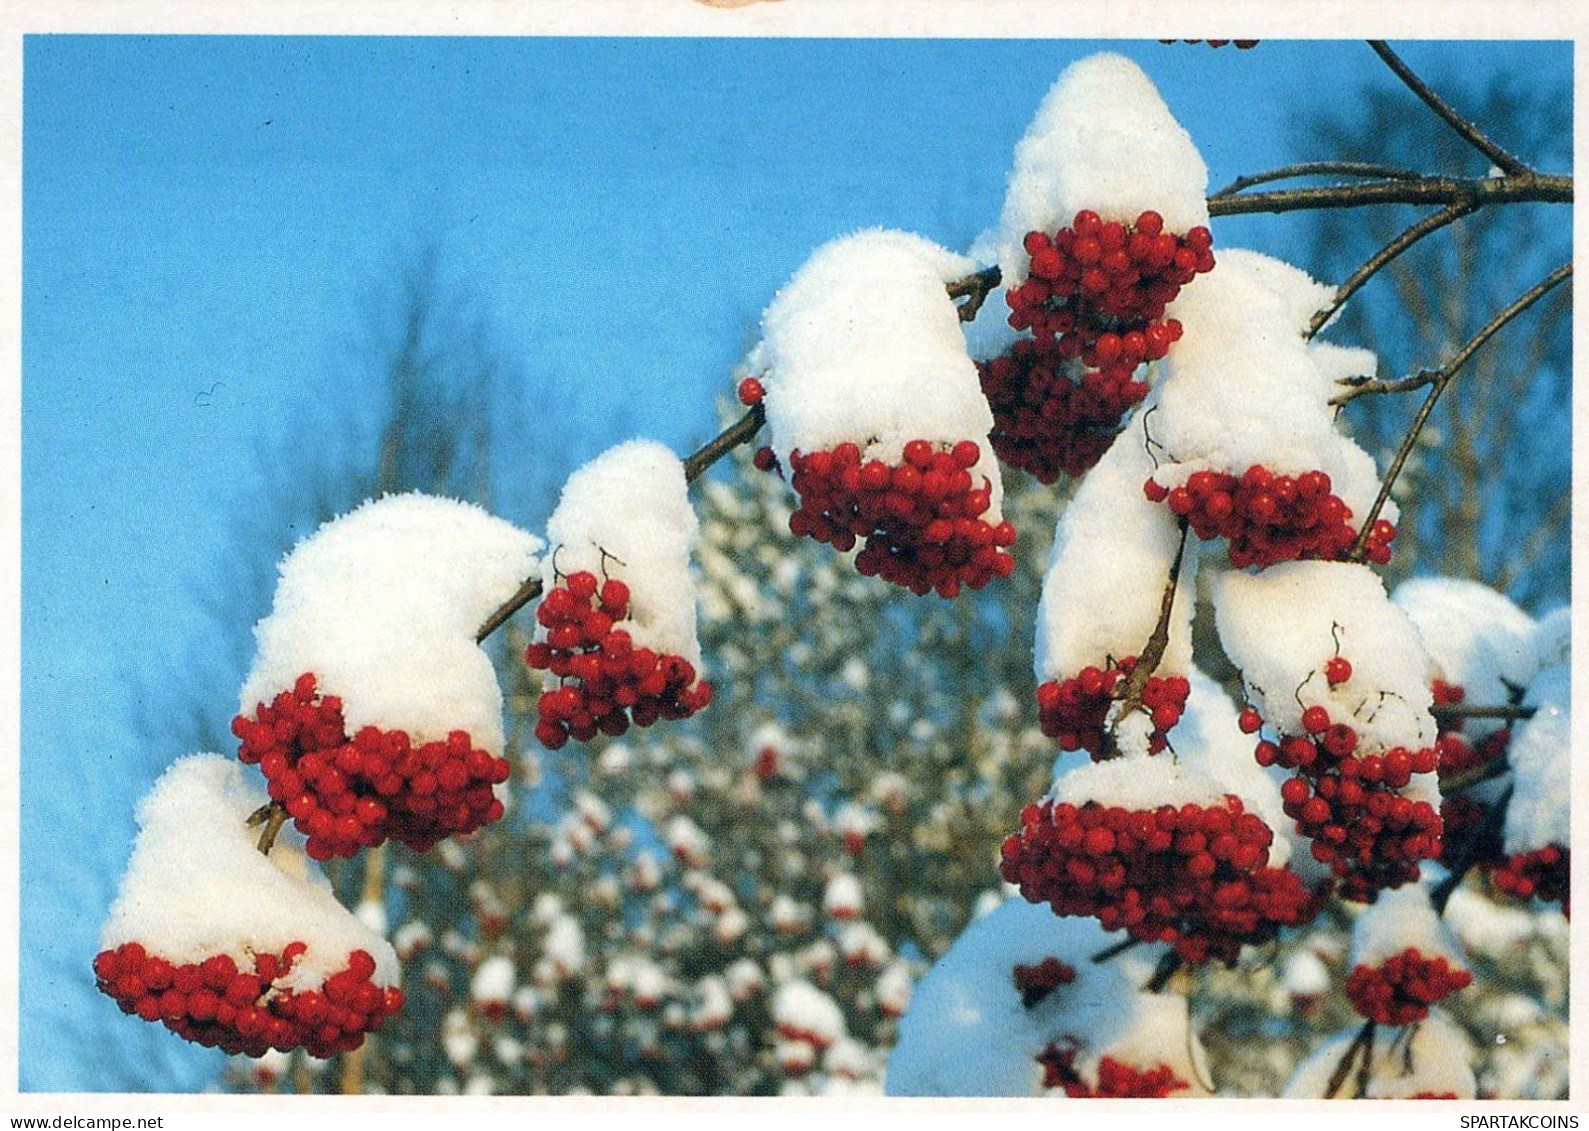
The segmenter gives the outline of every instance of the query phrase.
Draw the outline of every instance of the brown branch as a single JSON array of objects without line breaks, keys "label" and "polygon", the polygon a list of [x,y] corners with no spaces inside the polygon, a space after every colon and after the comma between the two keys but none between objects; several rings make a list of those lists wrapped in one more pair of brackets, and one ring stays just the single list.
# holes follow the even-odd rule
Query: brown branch
[{"label": "brown branch", "polygon": [[947,292],[951,299],[967,298],[966,302],[958,307],[959,317],[962,322],[973,321],[988,296],[1002,281],[1002,271],[995,265],[972,274],[947,285]]},{"label": "brown branch", "polygon": [[766,419],[764,405],[757,404],[750,407],[744,416],[689,456],[683,462],[686,482],[693,482],[707,469],[735,448],[749,442],[761,428]]},{"label": "brown branch", "polygon": [[1506,174],[1517,174],[1527,172],[1527,166],[1483,133],[1471,122],[1461,116],[1433,90],[1417,76],[1385,42],[1369,40],[1369,45],[1401,80],[1460,136]]},{"label": "brown branch", "polygon": [[264,825],[257,843],[257,848],[260,853],[268,856],[272,850],[278,835],[288,816],[285,806],[278,802],[273,801],[255,810],[245,821],[246,827],[254,827]]},{"label": "brown branch", "polygon": [[1371,277],[1424,237],[1473,212],[1479,206],[1471,202],[1457,201],[1413,224],[1370,258],[1339,287],[1329,306],[1315,313],[1305,337],[1312,338]]},{"label": "brown branch", "polygon": [[1163,990],[1170,980],[1182,966],[1182,959],[1175,951],[1170,950],[1161,957],[1152,976],[1144,988],[1146,992],[1157,993]]},{"label": "brown branch", "polygon": [[1331,406],[1340,407],[1361,396],[1391,394],[1411,391],[1431,385],[1435,375],[1428,370],[1408,377],[1391,380],[1378,380],[1365,377],[1344,378],[1340,383],[1347,389],[1328,401]]},{"label": "brown branch", "polygon": [[[1159,665],[1168,646],[1172,613],[1187,543],[1188,520],[1183,516],[1179,521],[1180,540],[1161,601],[1161,607],[1156,625],[1148,641],[1140,652],[1129,676],[1118,684],[1114,697],[1119,704],[1114,716],[1117,722],[1140,708],[1147,682]],[[1112,737],[1104,758],[1114,756]]]},{"label": "brown branch", "polygon": [[1128,937],[1097,952],[1089,958],[1092,963],[1101,964],[1138,945],[1138,939]]},{"label": "brown branch", "polygon": [[1560,267],[1498,314],[1465,344],[1444,367],[1425,375],[1430,377],[1431,391],[1415,417],[1367,515],[1346,560],[1359,562],[1363,560],[1369,535],[1391,493],[1392,488],[1441,394],[1473,354],[1509,323],[1572,274],[1572,264],[1568,263]]},{"label": "brown branch", "polygon": [[1475,718],[1483,718],[1512,720],[1533,718],[1537,711],[1537,707],[1521,705],[1473,705],[1462,703],[1433,704],[1430,710],[1436,721],[1445,720]]},{"label": "brown branch", "polygon": [[1372,1046],[1375,1023],[1371,1020],[1365,1022],[1346,1049],[1328,1081],[1323,1099],[1334,1099],[1351,1071],[1352,1065],[1359,1052],[1363,1053],[1365,1076],[1372,1056]]},{"label": "brown branch", "polygon": [[1447,176],[1427,176],[1414,180],[1384,180],[1342,185],[1248,193],[1209,199],[1208,205],[1210,216],[1285,212],[1301,210],[1347,208],[1379,204],[1449,205],[1460,202],[1470,202],[1475,208],[1496,204],[1527,203],[1570,203],[1573,199],[1573,178],[1527,171],[1498,178],[1463,178]]},{"label": "brown branch", "polygon": [[1313,176],[1333,175],[1392,180],[1419,180],[1425,175],[1395,167],[1363,162],[1339,161],[1318,161],[1293,164],[1256,174],[1241,176],[1209,197],[1210,201],[1230,196],[1254,186],[1279,180]]},{"label": "brown branch", "polygon": [[501,627],[518,610],[541,595],[542,583],[540,577],[533,577],[526,580],[511,598],[499,607],[490,615],[476,634],[476,642],[481,643]]}]

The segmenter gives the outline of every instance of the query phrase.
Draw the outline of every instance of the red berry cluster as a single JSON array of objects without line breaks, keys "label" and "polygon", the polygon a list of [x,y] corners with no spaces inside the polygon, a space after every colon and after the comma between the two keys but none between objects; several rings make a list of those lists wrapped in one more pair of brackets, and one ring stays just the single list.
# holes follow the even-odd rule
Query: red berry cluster
[{"label": "red berry cluster", "polygon": [[[1119,691],[1121,681],[1135,669],[1137,657],[1122,659],[1117,666],[1102,668],[1088,666],[1079,673],[1062,681],[1049,680],[1039,686],[1037,692],[1040,728],[1046,736],[1058,739],[1063,751],[1086,749],[1096,760],[1107,751],[1106,721],[1109,710]],[[1142,692],[1142,706],[1151,714],[1154,725],[1149,744],[1150,753],[1157,753],[1167,746],[1167,733],[1181,718],[1190,690],[1189,680],[1181,676],[1149,676]]]},{"label": "red berry cluster", "polygon": [[578,571],[551,589],[540,602],[536,619],[546,630],[546,639],[529,645],[524,658],[531,669],[549,671],[562,680],[559,687],[543,692],[538,703],[537,739],[549,749],[560,749],[570,737],[584,743],[599,734],[623,735],[631,724],[648,727],[659,719],[686,719],[709,704],[713,692],[709,681],[698,680],[694,665],[682,657],[635,646],[630,631],[620,626],[630,616],[630,588],[617,578],[599,582],[589,571]]},{"label": "red berry cluster", "polygon": [[1169,1067],[1162,1064],[1147,1070],[1138,1070],[1109,1056],[1102,1057],[1098,1066],[1098,1081],[1096,1087],[1088,1086],[1076,1069],[1074,1063],[1076,1052],[1074,1047],[1061,1048],[1051,1042],[1036,1059],[1044,1068],[1043,1088],[1062,1088],[1069,1098],[1164,1098],[1176,1091],[1187,1089],[1190,1085],[1177,1077]]},{"label": "red berry cluster", "polygon": [[[1189,44],[1205,43],[1212,48],[1219,48],[1232,43],[1237,49],[1249,49],[1259,44],[1259,40],[1195,39],[1187,39],[1178,41]],[[1159,40],[1165,44],[1172,44],[1178,42],[1175,40]]]},{"label": "red berry cluster", "polygon": [[1075,980],[1077,973],[1075,968],[1052,955],[1035,964],[1015,964],[1012,972],[1015,985],[1022,998],[1023,1007],[1030,1009],[1034,1007],[1060,986],[1069,984]]},{"label": "red berry cluster", "polygon": [[980,459],[980,447],[971,440],[936,445],[920,439],[906,443],[899,466],[872,459],[863,462],[858,445],[845,441],[830,451],[792,452],[793,485],[801,502],[788,525],[795,536],[809,536],[845,552],[864,542],[854,564],[864,576],[878,576],[922,596],[933,591],[946,598],[956,596],[963,585],[978,590],[994,578],[1011,575],[1015,562],[1006,549],[1014,543],[1017,532],[1008,521],[993,525],[981,518],[991,505],[990,484],[974,485],[970,470]]},{"label": "red berry cluster", "polygon": [[1121,430],[1121,421],[1127,411],[1147,395],[1148,384],[1133,379],[1134,369],[1086,369],[1077,380],[1068,373],[1069,364],[1054,347],[1045,347],[1030,339],[1020,339],[1003,355],[977,364],[981,386],[995,419],[990,441],[998,459],[1050,485],[1062,475],[1080,476],[1096,464]]},{"label": "red berry cluster", "polygon": [[1168,943],[1184,960],[1234,962],[1243,944],[1267,942],[1281,926],[1299,925],[1317,912],[1318,900],[1289,869],[1266,867],[1273,832],[1232,794],[1220,805],[1163,805],[1154,810],[1130,810],[1088,802],[1081,806],[1047,801],[1023,809],[1021,831],[1006,838],[1002,847],[1001,876],[1018,887],[1028,902],[1048,902],[1056,914],[1094,916],[1106,930],[1123,929],[1140,941]]},{"label": "red berry cluster", "polygon": [[1376,965],[1358,964],[1347,978],[1345,989],[1357,1012],[1366,1019],[1385,1025],[1401,1026],[1420,1021],[1428,1016],[1430,1006],[1470,984],[1473,979],[1470,971],[1454,966],[1443,956],[1426,957],[1415,947],[1409,947]]},{"label": "red berry cluster", "polygon": [[316,860],[349,855],[392,838],[422,852],[446,836],[471,832],[503,816],[504,808],[491,789],[511,774],[507,760],[474,747],[466,731],[452,731],[446,740],[414,745],[406,731],[363,727],[350,740],[345,732],[341,700],[334,696],[318,697],[314,674],[300,675],[292,690],[278,694],[270,704],[259,704],[253,719],[240,715],[233,719],[232,732],[241,741],[239,760],[261,766],[272,799],[282,805],[308,839],[305,851]]},{"label": "red berry cluster", "polygon": [[1196,275],[1214,269],[1211,234],[1206,227],[1194,227],[1182,237],[1163,230],[1163,217],[1152,211],[1141,212],[1133,225],[1103,220],[1096,212],[1081,210],[1069,226],[1051,236],[1041,231],[1028,232],[1023,242],[1030,259],[1029,277],[1007,292],[1010,325],[1018,330],[1030,329],[1039,345],[1055,347],[1063,359],[1079,358],[1087,368],[1129,372],[1145,361],[1161,359],[1181,331],[1178,321],[1163,319],[1165,308]]},{"label": "red berry cluster", "polygon": [[1536,897],[1542,900],[1561,903],[1564,913],[1570,917],[1570,850],[1552,843],[1535,851],[1512,855],[1492,871],[1491,876],[1497,887],[1506,893],[1520,899]]},{"label": "red berry cluster", "polygon": [[185,1039],[230,1053],[259,1057],[272,1047],[285,1052],[300,1047],[319,1058],[359,1047],[365,1036],[403,1005],[401,990],[372,983],[377,963],[365,950],[349,954],[346,967],[326,980],[322,990],[300,991],[272,984],[290,972],[293,962],[308,949],[302,941],[289,944],[280,955],[257,954],[252,972],[240,970],[231,956],[217,955],[196,963],[176,964],[148,953],[140,943],[130,942],[99,953],[93,963],[99,989],[116,1000],[123,1012],[162,1023]]},{"label": "red berry cluster", "polygon": [[[1263,466],[1252,465],[1239,477],[1223,471],[1201,470],[1192,473],[1183,487],[1168,488],[1150,477],[1143,486],[1149,501],[1166,503],[1174,513],[1183,516],[1200,539],[1227,538],[1232,565],[1265,567],[1278,562],[1304,559],[1343,560],[1357,537],[1350,508],[1332,492],[1331,478],[1323,471],[1309,471],[1298,476],[1276,475]],[[1396,528],[1386,520],[1376,520],[1366,544],[1366,559],[1381,566],[1389,561]]]},{"label": "red berry cluster", "polygon": [[[1261,766],[1278,765],[1299,772],[1280,787],[1285,813],[1296,821],[1297,831],[1313,840],[1311,854],[1345,881],[1343,896],[1369,902],[1380,888],[1399,886],[1418,878],[1420,860],[1437,858],[1441,852],[1442,821],[1429,802],[1412,800],[1396,792],[1408,785],[1413,774],[1434,772],[1437,755],[1433,746],[1413,751],[1400,746],[1383,753],[1358,754],[1358,735],[1349,724],[1332,721],[1327,709],[1316,704],[1302,712],[1303,735],[1283,735],[1279,742],[1260,740],[1254,754]],[[1256,714],[1249,709],[1242,714],[1242,729],[1255,730]]]}]

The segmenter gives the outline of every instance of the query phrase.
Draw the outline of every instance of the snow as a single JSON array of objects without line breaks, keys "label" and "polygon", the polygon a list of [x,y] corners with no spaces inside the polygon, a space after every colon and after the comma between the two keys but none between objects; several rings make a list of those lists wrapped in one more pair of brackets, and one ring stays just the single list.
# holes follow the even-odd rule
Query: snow
[{"label": "snow", "polygon": [[825,886],[822,906],[825,914],[839,918],[851,918],[859,914],[863,906],[863,898],[861,886],[857,878],[851,873],[840,873],[833,876]]},{"label": "snow", "polygon": [[492,663],[474,639],[479,626],[535,572],[542,540],[470,504],[418,494],[385,496],[325,524],[282,560],[272,611],[254,627],[258,652],[240,694],[240,713],[252,715],[259,704],[292,687],[301,674],[314,673],[320,694],[340,696],[349,734],[367,725],[406,731],[416,742],[444,740],[452,730],[466,730],[477,745],[496,755],[502,750],[501,695]]},{"label": "snow", "polygon": [[[1038,606],[1034,666],[1038,682],[1071,677],[1087,666],[1103,667],[1106,659],[1139,655],[1157,625],[1164,591],[1181,542],[1176,518],[1168,508],[1148,501],[1141,488],[1153,470],[1153,458],[1142,439],[1144,413],[1139,411],[1081,484],[1059,519]],[[1169,643],[1156,674],[1183,674],[1191,664],[1191,621],[1195,606],[1196,546],[1188,546],[1172,611]]]},{"label": "snow", "polygon": [[1568,663],[1571,657],[1571,641],[1572,619],[1570,606],[1560,606],[1543,615],[1535,624],[1534,647],[1536,662],[1540,669]]},{"label": "snow", "polygon": [[[1431,676],[1464,688],[1464,703],[1480,706],[1499,706],[1510,702],[1509,684],[1523,688],[1539,668],[1536,622],[1505,596],[1480,582],[1442,577],[1405,580],[1392,594],[1392,601],[1407,613],[1417,628],[1432,663]],[[1474,742],[1504,725],[1497,720],[1465,720],[1462,733]]]},{"label": "snow", "polygon": [[255,954],[281,954],[291,942],[305,942],[307,950],[276,985],[297,990],[317,988],[331,975],[346,967],[349,954],[360,949],[373,956],[377,967],[372,979],[378,986],[396,986],[401,971],[394,949],[336,901],[328,881],[297,845],[301,838],[283,829],[268,858],[256,850],[259,829],[246,827],[245,820],[269,799],[245,782],[241,764],[208,752],[181,758],[171,765],[135,810],[139,830],[121,887],[100,935],[101,950],[134,941],[174,964],[196,963],[214,955],[228,955],[243,969],[252,969]]},{"label": "snow", "polygon": [[772,1017],[779,1030],[792,1039],[799,1038],[825,1047],[846,1035],[846,1027],[842,1010],[834,999],[810,983],[802,980],[791,980],[780,985],[775,992],[772,1004]]},{"label": "snow", "polygon": [[993,249],[1006,280],[1020,280],[1028,274],[1029,260],[1021,241],[1030,230],[1052,233],[1070,225],[1077,211],[1088,208],[1106,219],[1132,223],[1142,211],[1155,210],[1163,217],[1166,230],[1183,234],[1193,226],[1207,226],[1207,168],[1191,138],[1174,118],[1150,79],[1136,64],[1120,55],[1105,52],[1083,58],[1066,69],[1044,98],[1016,150]]},{"label": "snow", "polygon": [[[1043,1072],[1036,1058],[1049,1043],[1073,1028],[1089,1002],[1101,1003],[1090,1023],[1096,1028],[1108,1014],[1128,1009],[1136,990],[1114,963],[1093,964],[1089,957],[1119,939],[1089,919],[1056,917],[1046,906],[1034,906],[1015,896],[994,912],[972,923],[914,989],[886,1074],[885,1089],[889,1095],[1010,1096],[1039,1095]],[[1076,969],[1076,981],[1055,988],[1032,1009],[1026,1009],[1013,975],[1015,965],[1035,965],[1052,956]]]},{"label": "snow", "polygon": [[1469,969],[1469,964],[1455,935],[1432,906],[1427,889],[1421,884],[1409,884],[1396,889],[1380,892],[1375,902],[1363,910],[1353,923],[1349,968],[1366,965],[1374,968],[1409,948],[1416,948],[1425,959],[1444,957],[1453,969]]},{"label": "snow", "polygon": [[1510,744],[1508,758],[1512,769],[1513,793],[1507,808],[1504,829],[1504,847],[1508,855],[1534,851],[1549,845],[1569,846],[1570,842],[1571,760],[1570,665],[1563,664],[1545,670],[1532,682],[1524,697],[1524,703],[1538,707],[1535,715],[1521,726]]},{"label": "snow", "polygon": [[470,985],[470,997],[477,1004],[483,1006],[504,1006],[510,999],[514,989],[516,975],[512,958],[499,954],[485,958],[476,969]]},{"label": "snow", "polygon": [[[1437,1008],[1424,1021],[1411,1028],[1404,1044],[1383,1031],[1376,1035],[1365,1099],[1405,1099],[1422,1092],[1455,1093],[1458,1099],[1475,1099],[1477,1087],[1472,1067],[1473,1049],[1466,1036]],[[1356,1027],[1324,1043],[1297,1068],[1283,1091],[1283,1099],[1324,1098],[1336,1067],[1357,1034]],[[1354,1096],[1358,1060],[1334,1098],[1340,1099]]]},{"label": "snow", "polygon": [[[1166,376],[1156,389],[1158,409],[1148,422],[1148,431],[1171,466],[1159,468],[1153,477],[1166,488],[1181,485],[1195,470],[1208,469],[1238,475],[1258,464],[1281,476],[1316,470],[1329,474],[1333,493],[1345,501],[1357,523],[1367,516],[1381,482],[1372,458],[1336,428],[1336,410],[1326,403],[1337,391],[1333,379],[1368,362],[1362,354],[1347,355],[1307,344],[1300,332],[1315,301],[1332,293],[1283,261],[1241,249],[1224,249],[1215,270],[1180,292],[1165,314],[1182,322],[1183,336],[1169,350]],[[1380,516],[1394,524],[1398,516],[1393,503],[1387,503]]]},{"label": "snow", "polygon": [[1286,959],[1281,976],[1282,983],[1287,992],[1298,997],[1312,997],[1321,996],[1329,990],[1331,982],[1328,970],[1321,958],[1312,949],[1300,948],[1293,951]]},{"label": "snow", "polygon": [[1230,790],[1222,783],[1164,756],[1145,757],[1116,757],[1106,761],[1081,763],[1055,780],[1051,795],[1055,802],[1081,806],[1090,801],[1106,806],[1117,806],[1130,810],[1152,810],[1162,805],[1184,805],[1221,806]]},{"label": "snow", "polygon": [[958,312],[944,285],[975,271],[976,263],[911,234],[874,229],[829,242],[818,249],[773,299],[762,316],[763,340],[758,359],[764,373],[769,442],[784,467],[790,467],[790,452],[829,450],[846,441],[859,445],[863,458],[899,465],[905,445],[914,439],[950,443],[976,441],[982,458],[971,470],[973,482],[989,481],[993,501],[983,518],[994,525],[1001,521],[1002,480],[988,437],[994,423],[965,343]]},{"label": "snow", "polygon": [[[1357,732],[1360,750],[1378,751],[1400,746],[1415,750],[1432,746],[1435,736],[1431,693],[1426,679],[1427,659],[1411,619],[1387,598],[1380,577],[1367,565],[1306,561],[1281,563],[1259,573],[1225,572],[1214,577],[1212,588],[1219,637],[1226,654],[1241,671],[1247,693],[1267,724],[1286,734],[1304,734],[1301,717],[1306,707],[1325,706],[1333,722],[1345,722]],[[1337,653],[1351,662],[1352,678],[1332,688],[1324,675],[1325,663]]]},{"label": "snow", "polygon": [[[697,587],[689,562],[698,537],[698,522],[689,501],[682,462],[662,444],[632,439],[609,449],[574,472],[564,484],[559,502],[547,524],[547,538],[553,548],[541,565],[545,590],[575,572],[588,571],[600,579],[619,578],[630,588],[630,620],[622,623],[636,645],[684,657],[700,672],[701,657],[696,628]],[[536,639],[545,639],[546,629],[540,625]],[[558,679],[547,673],[548,687]]]}]

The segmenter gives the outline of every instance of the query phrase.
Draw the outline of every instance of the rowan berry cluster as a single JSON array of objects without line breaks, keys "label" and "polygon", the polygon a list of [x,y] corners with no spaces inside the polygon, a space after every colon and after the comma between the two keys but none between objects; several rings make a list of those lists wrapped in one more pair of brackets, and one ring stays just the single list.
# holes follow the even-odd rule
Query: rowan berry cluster
[{"label": "rowan berry cluster", "polygon": [[504,808],[491,789],[511,774],[507,760],[474,747],[466,731],[452,731],[446,740],[414,745],[406,731],[363,727],[350,739],[346,734],[341,700],[335,696],[319,697],[314,674],[307,672],[269,704],[259,704],[252,719],[242,714],[233,719],[232,732],[241,742],[238,758],[246,764],[258,764],[267,780],[270,797],[285,808],[307,840],[305,851],[316,860],[348,856],[391,838],[422,852],[446,836],[471,832],[502,817]]},{"label": "rowan berry cluster", "polygon": [[1002,846],[1001,875],[1030,902],[1048,902],[1056,914],[1094,916],[1106,930],[1123,930],[1140,941],[1169,943],[1184,960],[1234,962],[1244,944],[1267,942],[1281,926],[1301,925],[1317,913],[1318,900],[1289,869],[1266,867],[1273,833],[1260,817],[1246,812],[1239,798],[1228,794],[1223,805],[1164,805],[1152,810],[1131,810],[1090,801],[1080,806],[1048,801],[1022,809],[1020,832],[1007,837]]},{"label": "rowan berry cluster", "polygon": [[1169,1067],[1162,1064],[1148,1070],[1139,1070],[1106,1055],[1099,1061],[1097,1086],[1092,1088],[1083,1080],[1074,1065],[1076,1050],[1072,1047],[1061,1048],[1051,1042],[1036,1059],[1044,1068],[1043,1088],[1062,1088],[1068,1098],[1164,1098],[1176,1091],[1187,1089],[1189,1085],[1177,1077]]},{"label": "rowan berry cluster", "polygon": [[1258,44],[1260,40],[1194,39],[1185,39],[1180,41],[1172,40],[1160,40],[1161,43],[1170,44],[1177,42],[1192,44],[1205,43],[1212,48],[1219,48],[1231,43],[1238,49],[1250,49]]},{"label": "rowan berry cluster", "polygon": [[545,638],[529,645],[524,658],[531,669],[548,671],[562,681],[559,687],[543,692],[538,703],[537,739],[550,750],[562,747],[570,737],[585,743],[600,733],[612,736],[624,734],[630,725],[649,726],[661,718],[684,719],[704,708],[711,701],[711,683],[698,679],[694,665],[683,657],[635,646],[631,632],[621,625],[630,618],[629,586],[614,577],[600,582],[591,571],[577,571],[552,588],[541,601],[536,620],[545,630]]},{"label": "rowan berry cluster", "polygon": [[[1415,774],[1435,772],[1437,755],[1433,747],[1411,750],[1399,746],[1382,753],[1359,754],[1358,735],[1349,724],[1332,720],[1326,707],[1315,705],[1303,710],[1304,735],[1282,735],[1279,741],[1259,740],[1254,755],[1260,766],[1278,765],[1298,772],[1280,787],[1285,813],[1296,821],[1297,831],[1312,840],[1311,854],[1345,881],[1344,896],[1370,902],[1377,890],[1417,880],[1420,860],[1439,857],[1443,822],[1429,802],[1412,800],[1399,793]],[[1248,707],[1239,718],[1242,728],[1250,733],[1259,729],[1258,712]]]},{"label": "rowan berry cluster", "polygon": [[1425,957],[1417,947],[1409,947],[1376,965],[1358,964],[1345,981],[1345,990],[1357,1012],[1366,1019],[1385,1025],[1400,1026],[1420,1021],[1428,1016],[1429,1007],[1473,982],[1471,971],[1454,966],[1443,956]]},{"label": "rowan berry cluster", "polygon": [[[1049,680],[1038,686],[1039,725],[1045,736],[1057,739],[1065,752],[1085,748],[1096,760],[1107,752],[1108,714],[1121,689],[1119,684],[1133,672],[1138,658],[1131,656],[1119,661],[1117,666],[1102,668],[1090,666],[1063,681]],[[1149,742],[1149,753],[1157,753],[1167,746],[1167,733],[1179,721],[1190,693],[1190,682],[1183,676],[1149,676],[1141,693],[1142,707],[1151,715],[1154,725]]]},{"label": "rowan berry cluster", "polygon": [[[1331,478],[1322,471],[1309,471],[1297,476],[1276,475],[1262,465],[1253,465],[1239,477],[1225,471],[1201,470],[1192,473],[1183,486],[1167,487],[1151,477],[1144,483],[1144,492],[1149,501],[1166,503],[1175,514],[1185,517],[1194,533],[1205,541],[1223,537],[1228,540],[1231,564],[1239,568],[1250,566],[1266,567],[1277,562],[1308,559],[1343,561],[1358,535],[1350,523],[1353,511],[1333,493]],[[1395,526],[1383,519],[1375,521],[1365,547],[1367,560],[1381,565],[1389,562]]]},{"label": "rowan berry cluster", "polygon": [[1570,918],[1570,850],[1554,844],[1536,850],[1512,855],[1491,871],[1491,878],[1499,889],[1519,899],[1537,898],[1561,904],[1564,914]]},{"label": "rowan berry cluster", "polygon": [[1093,467],[1119,434],[1124,414],[1147,395],[1148,384],[1134,379],[1132,369],[1082,369],[1077,363],[1064,359],[1056,348],[1046,347],[1031,339],[1019,339],[1006,354],[977,364],[981,386],[996,421],[989,438],[998,459],[1050,485],[1062,475],[1078,477]]},{"label": "rowan berry cluster", "polygon": [[200,962],[177,964],[149,953],[135,941],[98,953],[93,964],[99,989],[116,1000],[123,1012],[159,1022],[186,1039],[233,1054],[261,1057],[271,1047],[285,1052],[300,1047],[319,1058],[360,1047],[365,1035],[402,1007],[401,990],[372,983],[377,963],[365,950],[352,951],[345,968],[328,978],[320,990],[303,990],[273,985],[289,973],[295,960],[308,950],[303,942],[290,943],[281,954],[257,954],[252,971],[240,970],[232,957],[218,954]]},{"label": "rowan berry cluster", "polygon": [[1012,972],[1014,983],[1022,998],[1022,1005],[1030,1010],[1060,986],[1069,984],[1074,981],[1077,975],[1075,968],[1053,956],[1049,956],[1034,964],[1015,964]]},{"label": "rowan berry cluster", "polygon": [[829,451],[791,453],[792,483],[801,501],[788,523],[792,534],[811,537],[845,552],[862,542],[854,564],[863,575],[880,577],[920,595],[935,591],[946,599],[956,596],[963,585],[978,590],[993,578],[1011,575],[1015,561],[1006,549],[1014,543],[1017,532],[1008,521],[993,525],[981,517],[990,509],[992,498],[989,482],[975,485],[970,471],[980,460],[980,447],[969,439],[950,445],[916,439],[903,446],[903,462],[895,466],[876,459],[863,461],[859,446],[845,441]]}]

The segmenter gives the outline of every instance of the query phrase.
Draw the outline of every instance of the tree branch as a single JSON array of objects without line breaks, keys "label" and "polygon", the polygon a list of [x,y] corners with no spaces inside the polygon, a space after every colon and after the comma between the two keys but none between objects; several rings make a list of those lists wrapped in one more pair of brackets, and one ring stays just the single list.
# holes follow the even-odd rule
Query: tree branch
[{"label": "tree branch", "polygon": [[1368,260],[1339,287],[1329,306],[1315,313],[1305,337],[1312,338],[1371,277],[1424,237],[1473,212],[1479,206],[1469,201],[1457,201],[1436,212],[1426,216],[1405,230]]},{"label": "tree branch", "polygon": [[1210,201],[1227,197],[1254,186],[1279,180],[1313,176],[1335,175],[1388,180],[1418,180],[1424,176],[1414,171],[1374,163],[1341,161],[1318,161],[1294,164],[1255,174],[1241,176],[1209,197]]},{"label": "tree branch", "polygon": [[1399,474],[1441,394],[1473,354],[1509,323],[1572,274],[1571,262],[1560,267],[1498,314],[1459,350],[1457,354],[1441,369],[1424,375],[1430,377],[1431,391],[1416,416],[1382,484],[1379,492],[1345,560],[1359,562],[1363,560],[1370,531],[1377,520]]},{"label": "tree branch", "polygon": [[958,307],[961,322],[969,322],[974,319],[988,296],[1002,281],[1002,272],[996,264],[947,285],[947,291],[951,299],[967,298],[966,302]]},{"label": "tree branch", "polygon": [[692,482],[729,452],[753,438],[765,421],[765,409],[761,403],[750,407],[744,416],[683,460],[686,482]]},{"label": "tree branch", "polygon": [[1495,706],[1473,705],[1462,703],[1433,704],[1430,710],[1436,721],[1472,718],[1482,718],[1515,720],[1532,718],[1537,712],[1537,707],[1511,704]]},{"label": "tree branch", "polygon": [[1390,179],[1353,184],[1238,194],[1208,200],[1210,216],[1285,212],[1301,210],[1345,208],[1379,204],[1449,205],[1460,202],[1470,202],[1475,208],[1495,204],[1524,203],[1570,203],[1573,199],[1573,178],[1527,171],[1497,178],[1463,178],[1447,176],[1424,176],[1414,180]]},{"label": "tree branch", "polygon": [[255,810],[245,821],[246,827],[254,827],[264,825],[257,843],[257,848],[260,853],[268,856],[272,850],[278,835],[288,816],[286,808],[279,802],[273,801]]},{"label": "tree branch", "polygon": [[1157,623],[1148,641],[1140,652],[1129,676],[1119,684],[1115,697],[1119,705],[1114,717],[1117,721],[1140,709],[1147,682],[1159,665],[1168,646],[1172,612],[1187,544],[1188,522],[1184,516],[1179,519],[1180,540],[1161,601],[1161,607]]},{"label": "tree branch", "polygon": [[1512,175],[1527,172],[1527,166],[1483,133],[1473,124],[1460,115],[1409,68],[1403,60],[1383,41],[1370,41],[1369,45],[1401,80],[1460,136],[1506,174]]},{"label": "tree branch", "polygon": [[1364,1065],[1363,1075],[1367,1074],[1372,1055],[1372,1047],[1375,1023],[1371,1020],[1365,1022],[1346,1049],[1328,1081],[1323,1099],[1334,1099],[1351,1071],[1352,1065],[1359,1052],[1363,1053]]}]

